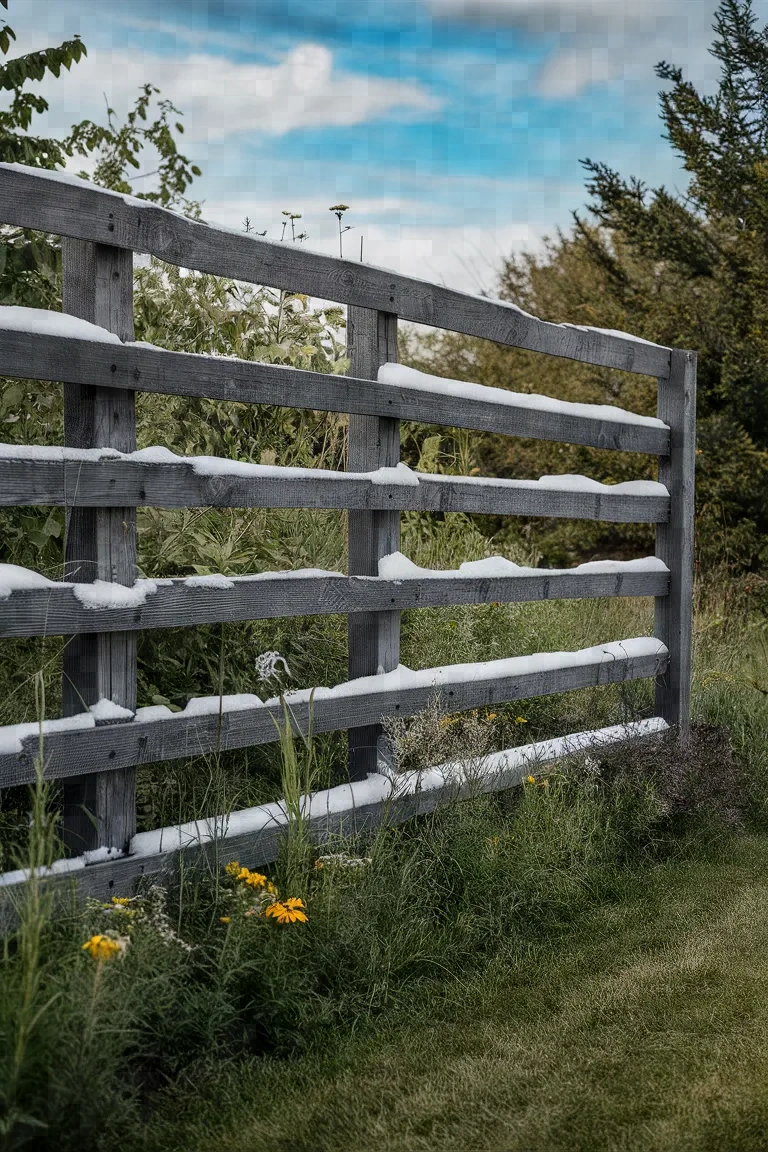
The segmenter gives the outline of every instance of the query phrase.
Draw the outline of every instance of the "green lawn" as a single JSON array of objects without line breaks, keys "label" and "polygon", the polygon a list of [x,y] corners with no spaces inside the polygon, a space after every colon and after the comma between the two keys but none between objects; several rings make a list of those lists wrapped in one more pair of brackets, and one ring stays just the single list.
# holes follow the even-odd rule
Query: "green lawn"
[{"label": "green lawn", "polygon": [[768,1139],[768,839],[729,832],[705,850],[643,870],[628,870],[622,898],[596,909],[546,945],[510,950],[468,983],[444,982],[362,1033],[340,1037],[332,1057],[330,1044],[295,1061],[247,1064],[204,1088],[194,1105],[169,1100],[164,1120],[146,1132],[151,1147],[228,1152],[408,1152],[442,1150],[645,1152],[675,1150],[764,1152]]}]

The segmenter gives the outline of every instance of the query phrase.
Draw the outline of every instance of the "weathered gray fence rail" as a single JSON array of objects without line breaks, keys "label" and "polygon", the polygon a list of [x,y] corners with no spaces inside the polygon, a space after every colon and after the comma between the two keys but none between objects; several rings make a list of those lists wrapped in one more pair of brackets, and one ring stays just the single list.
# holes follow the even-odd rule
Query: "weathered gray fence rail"
[{"label": "weathered gray fence rail", "polygon": [[[319,693],[312,706],[314,730],[350,729],[350,777],[361,781],[378,767],[379,720],[386,714],[410,715],[425,705],[437,685],[449,711],[642,677],[655,677],[657,716],[686,736],[689,720],[693,491],[695,448],[695,356],[621,334],[544,322],[504,303],[466,295],[407,277],[196,222],[144,202],[20,166],[0,165],[0,221],[60,235],[64,259],[64,310],[102,329],[25,327],[24,316],[0,321],[0,375],[58,381],[64,385],[65,445],[28,450],[0,445],[0,505],[64,505],[68,514],[65,581],[20,587],[0,599],[0,637],[67,634],[64,704],[72,728],[49,724],[44,747],[47,774],[64,781],[64,831],[71,853],[106,846],[128,851],[135,828],[136,765],[275,740],[278,705],[218,706],[173,716],[136,714],[135,641],[137,630],[215,621],[340,612],[349,614],[349,680],[390,672],[398,665],[400,611],[421,606],[603,596],[655,596],[657,644],[572,654],[565,660],[495,669],[482,665],[466,680],[436,669],[435,680],[361,681],[341,692]],[[228,359],[177,353],[132,343],[132,256],[135,250],[193,269],[346,303],[352,375],[345,377]],[[136,585],[135,509],[141,505],[341,508],[349,510],[349,575],[264,574],[219,587],[195,587],[180,579]],[[657,567],[638,570],[380,579],[378,561],[399,549],[399,512],[408,509],[576,518],[657,524]],[[376,379],[380,365],[397,361],[397,317],[567,358],[659,378],[658,421],[514,394],[479,386],[455,396],[435,387],[393,385]],[[134,395],[143,391],[349,413],[348,474],[273,469],[201,458],[135,454]],[[399,464],[399,421],[403,419],[657,455],[660,485],[601,486],[549,478],[546,483],[379,472]],[[29,726],[0,730],[0,787],[32,781],[39,740]],[[131,588],[132,598],[96,605],[76,587],[97,580]],[[107,866],[125,880],[141,873],[127,858]],[[307,726],[310,705],[299,697],[292,706],[296,724]]]}]

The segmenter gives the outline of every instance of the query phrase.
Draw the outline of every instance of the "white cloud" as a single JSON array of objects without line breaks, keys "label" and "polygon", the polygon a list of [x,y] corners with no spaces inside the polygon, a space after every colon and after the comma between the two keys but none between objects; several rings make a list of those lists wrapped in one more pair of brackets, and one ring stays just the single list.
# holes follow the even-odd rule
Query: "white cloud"
[{"label": "white cloud", "polygon": [[688,3],[700,3],[702,0],[429,0],[436,15],[469,21],[490,21],[520,26],[532,32],[606,31],[636,27],[652,27],[658,18],[671,8]]},{"label": "white cloud", "polygon": [[[561,99],[577,96],[595,86],[624,78],[645,89],[657,86],[653,69],[659,59],[667,59],[683,67],[699,83],[709,84],[717,69],[707,51],[712,39],[712,23],[717,0],[429,0],[434,18],[506,25],[542,42],[548,52],[536,78],[535,89],[546,98]],[[765,8],[765,0],[758,0],[757,9]]]},{"label": "white cloud", "polygon": [[323,44],[301,43],[273,64],[233,62],[224,56],[198,52],[174,56],[135,51],[94,49],[70,73],[62,72],[60,79],[44,81],[41,87],[50,100],[49,129],[64,130],[75,120],[103,114],[104,95],[120,114],[132,105],[140,86],[151,82],[161,87],[163,95],[184,111],[188,137],[212,141],[244,132],[281,136],[295,129],[350,126],[393,115],[429,117],[439,106],[439,100],[417,83],[339,71],[334,68],[332,53]]},{"label": "white cloud", "polygon": [[622,58],[607,53],[598,48],[584,47],[573,47],[556,52],[547,59],[540,71],[537,80],[537,87],[540,94],[548,98],[561,99],[575,96],[597,84],[610,82],[622,74],[623,66]]}]

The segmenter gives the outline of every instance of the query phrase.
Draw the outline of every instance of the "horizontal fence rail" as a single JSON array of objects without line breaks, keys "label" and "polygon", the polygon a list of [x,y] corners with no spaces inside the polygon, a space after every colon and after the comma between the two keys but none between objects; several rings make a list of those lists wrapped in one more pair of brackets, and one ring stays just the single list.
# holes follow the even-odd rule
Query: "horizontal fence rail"
[{"label": "horizontal fence rail", "polygon": [[[663,737],[669,726],[659,717],[596,731],[584,732],[491,754],[480,766],[474,763],[445,765],[430,770],[428,781],[419,773],[379,779],[379,789],[369,788],[370,780],[342,786],[312,797],[307,829],[314,843],[322,844],[337,837],[358,835],[384,825],[398,825],[466,797],[509,789],[522,781],[528,773],[546,770],[548,764],[627,743]],[[278,802],[253,809],[201,820],[192,825],[172,827],[134,837],[129,855],[97,862],[88,856],[60,862],[43,882],[63,912],[89,898],[103,901],[134,894],[137,884],[169,883],[184,866],[217,874],[221,867],[234,860],[251,869],[274,863],[281,853],[285,824],[284,807]],[[0,874],[0,935],[17,927],[23,874]],[[383,798],[370,798],[376,790]]]},{"label": "horizontal fence rail", "polygon": [[505,303],[466,294],[379,268],[316,253],[301,247],[271,242],[240,232],[192,220],[138,199],[106,191],[89,184],[16,165],[0,165],[0,219],[9,224],[152,255],[177,266],[394,314],[402,318],[512,346],[655,377],[669,376],[671,350],[631,336],[546,322]]},{"label": "horizontal fence rail", "polygon": [[[275,573],[253,577],[183,578],[139,582],[130,590],[121,585],[103,585],[83,604],[83,590],[93,586],[51,583],[43,587],[14,589],[3,599],[3,569],[0,565],[0,635],[5,638],[177,627],[208,623],[296,616],[398,610],[456,605],[610,597],[665,596],[669,585],[668,571],[570,572],[559,571],[501,577],[462,577],[454,574],[416,579],[386,579],[328,574]],[[127,599],[134,603],[118,605]]]},{"label": "horizontal fence rail", "polygon": [[91,507],[239,507],[410,510],[587,519],[629,523],[656,523],[665,521],[669,513],[669,495],[663,487],[649,482],[616,486],[595,484],[583,491],[553,477],[543,482],[473,478],[402,472],[390,482],[383,476],[263,467],[207,457],[178,459],[178,463],[145,461],[140,455],[115,458],[104,453],[101,459],[82,459],[74,449],[28,449],[21,455],[16,446],[0,445],[0,506],[28,506],[41,505]]},{"label": "horizontal fence rail", "polygon": [[[347,683],[342,690],[319,690],[310,705],[307,692],[287,696],[293,722],[299,731],[324,732],[377,724],[384,715],[410,716],[425,707],[438,694],[445,711],[452,712],[659,675],[667,669],[668,653],[664,645],[653,639],[632,639],[574,653],[550,653],[476,665],[456,665],[403,675],[397,672]],[[212,697],[168,718],[129,719],[124,723],[84,726],[89,717],[82,717],[83,726],[62,730],[54,720],[44,735],[45,771],[49,778],[70,778],[98,771],[107,773],[124,767],[273,742],[284,719],[280,702],[228,701],[226,697]],[[0,787],[32,783],[35,779],[35,758],[39,753],[39,736],[35,724],[0,729]]]},{"label": "horizontal fence rail", "polygon": [[235,359],[177,352],[131,343],[124,344],[35,332],[34,341],[26,331],[4,328],[0,309],[0,362],[4,376],[48,380],[94,386],[109,380],[110,387],[135,391],[386,417],[601,448],[664,455],[669,451],[669,430],[617,412],[615,420],[582,413],[584,406],[562,402],[562,411],[533,407],[531,397],[523,396],[515,403],[515,394],[502,389],[483,387],[482,398],[441,394],[437,381],[434,391]]}]

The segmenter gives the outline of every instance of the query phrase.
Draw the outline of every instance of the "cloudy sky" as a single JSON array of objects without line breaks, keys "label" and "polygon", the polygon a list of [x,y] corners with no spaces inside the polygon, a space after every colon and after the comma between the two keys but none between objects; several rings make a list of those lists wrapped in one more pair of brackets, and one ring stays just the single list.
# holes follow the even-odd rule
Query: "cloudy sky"
[{"label": "cloudy sky", "polygon": [[[351,206],[345,254],[357,256],[364,237],[364,259],[469,290],[493,289],[494,269],[503,253],[535,244],[586,200],[580,159],[589,156],[652,183],[681,184],[679,169],[660,133],[653,66],[661,58],[680,64],[698,85],[713,86],[717,68],[708,53],[715,0],[131,0],[10,0],[8,16],[22,50],[42,47],[78,32],[88,47],[88,58],[45,90],[53,106],[46,129],[65,130],[75,119],[103,116],[105,96],[120,114],[128,109],[140,84],[151,81],[184,112],[186,150],[205,172],[194,189],[207,217],[237,227],[246,215],[271,238],[279,238],[281,210],[301,211],[311,247],[333,253],[335,220],[327,208],[341,199]],[[768,21],[768,0],[756,0],[756,12]]]}]

